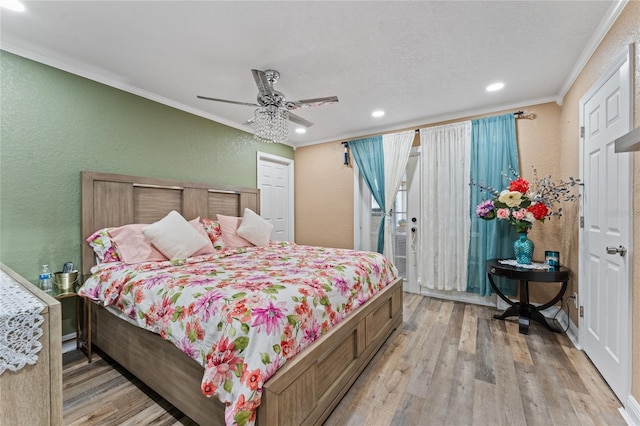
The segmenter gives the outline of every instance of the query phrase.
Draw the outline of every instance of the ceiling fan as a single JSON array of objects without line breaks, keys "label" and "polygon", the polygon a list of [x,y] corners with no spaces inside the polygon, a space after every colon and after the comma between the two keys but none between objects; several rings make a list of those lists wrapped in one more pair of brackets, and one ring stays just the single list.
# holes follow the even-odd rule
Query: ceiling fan
[{"label": "ceiling fan", "polygon": [[[257,103],[252,103],[228,100],[197,95],[198,98],[207,100],[257,107],[272,107],[285,109],[289,111],[301,108],[319,106],[338,102],[338,96],[333,96],[292,101],[286,99],[284,94],[274,89],[274,84],[278,82],[280,75],[279,71],[271,70],[260,71],[262,70],[251,69],[255,81],[258,88]],[[293,122],[305,127],[311,127],[313,123],[288,111],[288,119]],[[253,119],[250,119],[246,124],[252,123]]]}]

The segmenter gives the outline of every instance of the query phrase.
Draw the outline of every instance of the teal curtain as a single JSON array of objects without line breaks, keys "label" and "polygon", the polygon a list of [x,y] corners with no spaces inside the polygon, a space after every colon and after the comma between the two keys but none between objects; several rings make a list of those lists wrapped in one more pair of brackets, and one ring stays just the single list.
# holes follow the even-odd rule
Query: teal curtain
[{"label": "teal curtain", "polygon": [[[515,121],[514,114],[505,114],[472,121],[471,150],[471,181],[487,185],[500,191],[507,187],[509,181],[501,173],[509,173],[510,167],[519,173]],[[474,185],[471,189],[470,215],[471,222],[468,269],[467,291],[485,296],[491,295],[492,291],[487,276],[486,261],[495,258],[513,258],[513,243],[517,237],[514,229],[510,226],[497,220],[486,221],[477,217],[475,209],[480,202],[492,196],[486,192],[482,192]],[[516,285],[514,281],[503,279],[493,279],[500,290],[506,295],[516,295]]]},{"label": "teal curtain", "polygon": [[381,208],[382,217],[378,229],[377,247],[376,251],[383,254],[384,244],[385,210],[385,186],[383,140],[382,136],[377,136],[368,138],[351,141],[348,144],[354,159],[364,180],[372,194],[375,200]]}]

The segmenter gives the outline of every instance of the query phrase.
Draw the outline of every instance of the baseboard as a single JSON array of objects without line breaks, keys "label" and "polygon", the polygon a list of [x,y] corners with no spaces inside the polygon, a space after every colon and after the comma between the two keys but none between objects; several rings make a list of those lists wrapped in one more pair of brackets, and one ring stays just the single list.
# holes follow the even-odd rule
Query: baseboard
[{"label": "baseboard", "polygon": [[429,297],[473,304],[494,307],[496,306],[495,302],[496,296],[484,297],[477,294],[457,291],[448,291],[433,289],[421,285],[419,290],[421,295]]},{"label": "baseboard", "polygon": [[[564,331],[566,328],[566,335],[578,350],[582,350],[582,349],[579,343],[579,334],[578,327],[572,322],[567,314],[564,310],[557,312],[559,307],[556,305],[540,311],[546,318],[553,318],[554,316]],[[497,308],[499,310],[506,310],[509,306],[506,302],[501,299],[498,299]],[[539,306],[540,304],[533,303],[531,304]]]},{"label": "baseboard", "polygon": [[640,426],[640,403],[630,394],[625,403],[623,408],[620,408],[620,412],[622,416],[629,426]]},{"label": "baseboard", "polygon": [[[425,296],[474,304],[488,306],[495,306],[498,310],[502,311],[506,310],[509,306],[504,300],[493,295],[490,297],[482,297],[476,294],[453,291],[440,291],[421,286],[420,290],[420,294]],[[555,305],[540,312],[547,318],[553,318],[554,316],[564,331],[566,328],[566,335],[578,350],[582,350],[579,341],[579,333],[578,328],[570,319],[570,318],[564,310],[558,312],[558,306]],[[497,300],[494,302],[494,296]],[[540,304],[532,303],[539,306]]]},{"label": "baseboard", "polygon": [[[556,319],[564,331],[566,328],[566,334],[569,339],[578,350],[583,350],[579,343],[579,331],[577,326],[572,322],[570,318],[564,310],[562,310],[557,314]],[[556,313],[558,308],[557,306],[553,306],[541,311],[545,317],[553,317]]]},{"label": "baseboard", "polygon": [[67,353],[73,351],[77,349],[77,346],[76,333],[69,333],[71,334],[63,335],[62,338],[62,354]]}]

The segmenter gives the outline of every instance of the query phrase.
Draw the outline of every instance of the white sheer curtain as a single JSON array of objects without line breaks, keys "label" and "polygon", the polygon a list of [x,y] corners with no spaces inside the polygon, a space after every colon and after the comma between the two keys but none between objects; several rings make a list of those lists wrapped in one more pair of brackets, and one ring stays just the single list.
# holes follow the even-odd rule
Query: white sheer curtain
[{"label": "white sheer curtain", "polygon": [[395,201],[403,176],[405,172],[413,141],[415,135],[415,131],[408,131],[383,136],[384,167],[385,181],[385,204],[386,220],[384,234],[384,246],[383,253],[390,261],[394,262],[394,248],[392,236],[392,229],[393,225],[391,211],[394,207]]},{"label": "white sheer curtain", "polygon": [[421,210],[423,216],[419,233],[419,283],[431,289],[466,291],[470,220],[470,168],[471,122],[463,122],[453,124],[428,128],[420,130],[421,148],[422,203]]}]

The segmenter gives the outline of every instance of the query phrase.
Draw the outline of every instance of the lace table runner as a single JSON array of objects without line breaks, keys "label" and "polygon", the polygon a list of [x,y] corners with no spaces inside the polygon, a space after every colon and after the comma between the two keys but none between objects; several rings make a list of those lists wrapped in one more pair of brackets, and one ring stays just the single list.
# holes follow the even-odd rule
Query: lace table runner
[{"label": "lace table runner", "polygon": [[513,266],[521,268],[531,269],[546,270],[550,269],[550,265],[543,263],[522,264],[516,263],[518,262],[514,259],[507,259],[503,260],[499,260],[499,263],[511,266]]},{"label": "lace table runner", "polygon": [[0,376],[6,370],[17,371],[27,364],[34,365],[38,358],[38,352],[43,348],[38,340],[43,334],[41,326],[44,320],[41,314],[45,307],[42,302],[15,282],[11,276],[0,270]]}]

